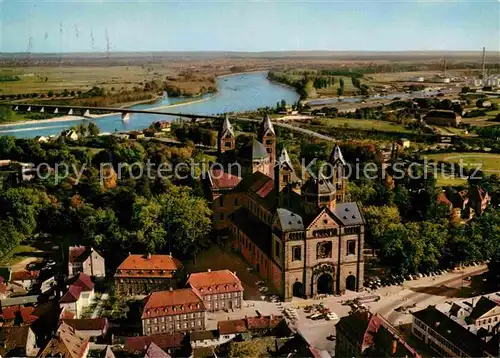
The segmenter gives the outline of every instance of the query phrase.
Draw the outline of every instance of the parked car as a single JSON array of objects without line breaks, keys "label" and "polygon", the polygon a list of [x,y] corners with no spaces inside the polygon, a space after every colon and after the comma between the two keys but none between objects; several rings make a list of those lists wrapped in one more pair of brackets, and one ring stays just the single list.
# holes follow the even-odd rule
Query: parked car
[{"label": "parked car", "polygon": [[329,320],[337,320],[338,318],[338,317],[334,312],[330,312],[326,314],[326,318]]},{"label": "parked car", "polygon": [[260,288],[258,289],[260,293],[265,293],[269,291],[270,290],[266,287],[264,286],[260,286],[262,287],[258,287]]}]

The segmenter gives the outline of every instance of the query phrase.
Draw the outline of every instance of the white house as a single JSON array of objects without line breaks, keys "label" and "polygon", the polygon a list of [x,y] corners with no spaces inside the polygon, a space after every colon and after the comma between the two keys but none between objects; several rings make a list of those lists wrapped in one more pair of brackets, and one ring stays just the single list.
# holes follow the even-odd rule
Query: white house
[{"label": "white house", "polygon": [[64,130],[61,132],[61,136],[65,138],[66,138],[77,141],[79,137],[76,131],[72,130]]},{"label": "white house", "polygon": [[39,270],[22,270],[24,271],[12,272],[11,274],[10,281],[17,284],[22,286],[25,290],[29,290],[32,285],[36,282],[39,276],[40,272]]},{"label": "white house", "polygon": [[96,251],[92,247],[88,248],[84,246],[69,246],[68,263],[68,272],[69,276],[74,276],[81,272],[85,273],[86,275],[100,278],[105,276],[105,262],[103,257]]},{"label": "white house", "polygon": [[190,336],[191,348],[198,348],[216,346],[220,345],[220,338],[218,330],[207,330],[205,331],[196,331],[191,333]]},{"label": "white house", "polygon": [[75,281],[69,286],[68,290],[65,295],[59,300],[60,308],[70,312],[74,314],[75,318],[80,318],[82,314],[83,310],[91,304],[94,297],[94,285],[89,276],[83,273],[80,273]]}]

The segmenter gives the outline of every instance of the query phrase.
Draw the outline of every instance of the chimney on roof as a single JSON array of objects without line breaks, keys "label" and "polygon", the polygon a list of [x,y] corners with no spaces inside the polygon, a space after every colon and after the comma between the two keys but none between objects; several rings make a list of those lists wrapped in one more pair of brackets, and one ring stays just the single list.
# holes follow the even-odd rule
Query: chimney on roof
[{"label": "chimney on roof", "polygon": [[207,272],[211,272],[211,269],[208,269]]},{"label": "chimney on roof", "polygon": [[396,354],[398,341],[395,339],[393,339],[392,350],[392,355],[395,355]]},{"label": "chimney on roof", "polygon": [[151,259],[151,254],[149,251],[146,256],[147,259]]},{"label": "chimney on roof", "polygon": [[169,256],[172,256],[172,252],[169,252]]},{"label": "chimney on roof", "polygon": [[170,285],[169,290],[169,291],[173,291],[173,289]]}]

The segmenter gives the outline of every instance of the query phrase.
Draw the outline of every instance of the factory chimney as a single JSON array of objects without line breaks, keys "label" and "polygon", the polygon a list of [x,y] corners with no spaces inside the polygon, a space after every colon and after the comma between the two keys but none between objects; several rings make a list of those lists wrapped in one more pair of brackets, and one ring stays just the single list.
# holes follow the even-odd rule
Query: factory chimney
[{"label": "factory chimney", "polygon": [[483,80],[484,80],[486,76],[485,67],[485,59],[486,61],[485,52],[485,47],[483,47],[482,54],[482,69],[481,76]]}]

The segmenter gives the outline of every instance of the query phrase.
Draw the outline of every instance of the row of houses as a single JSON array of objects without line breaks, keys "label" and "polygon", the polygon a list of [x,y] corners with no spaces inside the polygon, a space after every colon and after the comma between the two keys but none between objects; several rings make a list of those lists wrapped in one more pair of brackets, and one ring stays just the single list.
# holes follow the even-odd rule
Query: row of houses
[{"label": "row of houses", "polygon": [[422,310],[413,313],[412,334],[441,356],[454,357],[498,357],[500,344],[500,292],[461,300],[451,301],[435,306],[430,306]]},{"label": "row of houses", "polygon": [[195,273],[191,274],[187,282],[190,288],[174,289],[153,292],[146,297],[142,318],[143,334],[167,333],[201,331],[205,329],[206,313],[222,310],[230,310],[242,308],[244,288],[236,274],[228,270],[220,270]]}]

